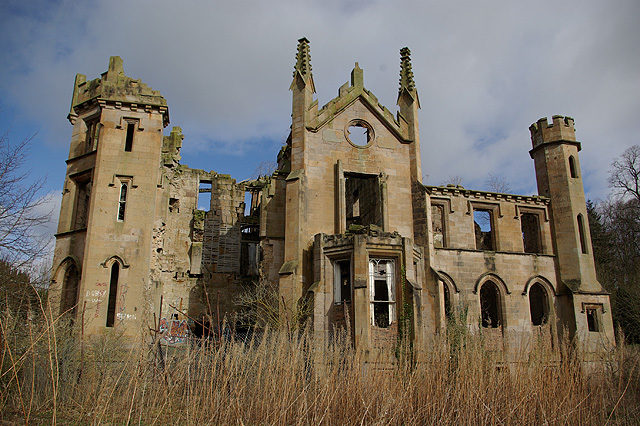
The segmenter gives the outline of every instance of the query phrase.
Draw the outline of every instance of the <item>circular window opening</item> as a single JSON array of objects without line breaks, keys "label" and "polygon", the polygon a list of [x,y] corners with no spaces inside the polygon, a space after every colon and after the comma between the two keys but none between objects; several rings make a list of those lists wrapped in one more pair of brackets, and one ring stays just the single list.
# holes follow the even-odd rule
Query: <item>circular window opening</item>
[{"label": "circular window opening", "polygon": [[363,147],[367,146],[372,142],[374,137],[373,130],[369,124],[362,120],[352,120],[348,125],[345,131],[346,137],[349,142],[354,145],[359,147]]}]

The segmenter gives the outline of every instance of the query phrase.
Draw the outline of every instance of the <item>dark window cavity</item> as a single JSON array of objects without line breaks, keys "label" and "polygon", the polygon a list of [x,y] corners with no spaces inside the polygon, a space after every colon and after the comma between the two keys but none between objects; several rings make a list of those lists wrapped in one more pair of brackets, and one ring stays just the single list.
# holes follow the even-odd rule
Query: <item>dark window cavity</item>
[{"label": "dark window cavity", "polygon": [[128,187],[127,183],[122,183],[121,185],[118,205],[118,209],[117,220],[120,221],[124,221],[125,217],[126,204]]},{"label": "dark window cavity", "polygon": [[127,122],[126,132],[125,149],[126,152],[131,152],[132,150],[133,143],[135,130],[136,125],[135,122]]},{"label": "dark window cavity", "polygon": [[523,213],[520,215],[521,227],[524,249],[524,253],[541,253],[540,230],[539,218],[537,214],[531,213]]},{"label": "dark window cavity", "polygon": [[66,270],[64,276],[62,286],[62,301],[60,309],[60,314],[69,314],[72,318],[75,317],[77,309],[78,292],[79,282],[79,274],[76,266],[72,263]]},{"label": "dark window cavity", "polygon": [[533,326],[539,326],[548,323],[549,310],[547,293],[543,286],[539,283],[534,283],[529,290],[529,300],[531,319]]},{"label": "dark window cavity", "polygon": [[495,236],[493,230],[493,211],[486,209],[474,209],[473,213],[474,217],[474,228],[476,243],[476,250],[486,250],[490,251],[495,250]]},{"label": "dark window cavity", "polygon": [[351,302],[351,264],[350,260],[339,260],[334,263],[334,303]]},{"label": "dark window cavity", "polygon": [[346,226],[347,230],[351,225],[361,225],[363,226],[374,225],[382,227],[382,208],[380,187],[378,183],[378,177],[369,175],[345,175]]},{"label": "dark window cavity", "polygon": [[444,307],[445,316],[447,319],[451,318],[452,310],[451,296],[448,285],[443,282]]},{"label": "dark window cavity", "polygon": [[595,308],[588,308],[586,309],[586,313],[588,329],[591,332],[599,332],[600,330],[600,325],[598,319],[598,315],[597,308],[593,307]]},{"label": "dark window cavity", "polygon": [[99,120],[98,117],[86,120],[86,125],[87,129],[85,137],[85,152],[90,152],[97,149],[98,140],[99,132]]},{"label": "dark window cavity", "polygon": [[578,229],[580,242],[581,252],[584,254],[588,253],[587,252],[587,246],[585,238],[584,220],[582,214],[578,214],[577,219]]},{"label": "dark window cavity", "polygon": [[240,269],[240,274],[247,276],[258,276],[259,250],[259,227],[254,225],[243,226],[241,230],[241,246]]},{"label": "dark window cavity", "polygon": [[118,286],[119,274],[119,264],[117,261],[112,264],[111,270],[108,303],[107,312],[106,327],[112,327],[114,326],[116,306]]},{"label": "dark window cavity", "polygon": [[180,205],[180,200],[176,198],[169,198],[169,212],[172,212],[179,213]]},{"label": "dark window cavity", "polygon": [[89,176],[86,175],[82,177],[74,179],[74,182],[76,186],[76,197],[74,209],[73,224],[73,229],[79,229],[86,228],[88,222],[89,208],[91,192],[91,181]]},{"label": "dark window cavity", "polygon": [[578,177],[576,164],[575,163],[575,159],[573,156],[569,156],[569,164],[570,174],[571,178],[576,178]]},{"label": "dark window cavity", "polygon": [[500,306],[500,294],[497,286],[493,281],[488,281],[483,284],[480,290],[481,316],[482,328],[499,328],[502,324],[502,320]]}]

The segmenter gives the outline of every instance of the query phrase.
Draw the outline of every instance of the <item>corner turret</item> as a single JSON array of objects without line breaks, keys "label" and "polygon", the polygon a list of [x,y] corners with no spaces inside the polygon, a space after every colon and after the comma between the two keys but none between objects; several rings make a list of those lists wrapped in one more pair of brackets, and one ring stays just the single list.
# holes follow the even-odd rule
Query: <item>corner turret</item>
[{"label": "corner turret", "polygon": [[[569,330],[572,337],[577,335],[587,351],[595,351],[598,345],[614,341],[613,328],[607,294],[597,280],[589,228],[585,197],[578,155],[581,147],[575,136],[574,122],[572,118],[554,114],[551,126],[545,117],[530,126],[532,147],[530,154],[534,160],[539,194],[550,198],[550,204],[554,251],[558,267],[560,282],[558,293],[564,300],[562,308],[567,318],[571,320]],[[594,326],[594,321],[598,321],[599,326]]]}]

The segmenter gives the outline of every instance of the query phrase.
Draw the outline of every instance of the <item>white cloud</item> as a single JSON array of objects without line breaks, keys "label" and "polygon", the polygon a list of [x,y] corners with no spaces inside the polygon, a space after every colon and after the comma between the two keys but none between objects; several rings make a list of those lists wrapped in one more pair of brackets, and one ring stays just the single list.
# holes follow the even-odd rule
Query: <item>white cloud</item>
[{"label": "white cloud", "polygon": [[640,56],[634,53],[640,41],[636,22],[640,5],[632,0],[614,3],[593,1],[524,3],[501,1],[470,2],[404,1],[389,2],[345,1],[314,2],[289,0],[274,2],[250,1],[222,2],[157,0],[153,2],[46,3],[46,15],[37,5],[23,13],[7,5],[2,23],[7,35],[0,58],[6,66],[0,84],[0,93],[47,135],[55,149],[66,149],[70,131],[64,120],[68,110],[74,73],[81,72],[93,79],[106,69],[108,55],[122,55],[127,75],[139,78],[164,94],[170,105],[172,124],[182,126],[185,133],[184,157],[209,155],[214,170],[217,156],[234,152],[245,156],[266,139],[285,139],[290,122],[290,82],[297,38],[306,35],[311,41],[312,64],[320,105],[335,96],[338,87],[348,79],[354,60],[365,70],[365,84],[389,109],[394,109],[399,67],[399,49],[407,44],[412,49],[415,77],[422,105],[420,118],[424,173],[430,175],[430,183],[440,183],[446,176],[461,175],[469,187],[483,187],[488,173],[507,176],[516,192],[535,192],[528,126],[542,116],[565,114],[575,117],[579,140],[583,142],[581,161],[589,198],[606,196],[606,173],[612,158],[638,141],[640,106]]}]

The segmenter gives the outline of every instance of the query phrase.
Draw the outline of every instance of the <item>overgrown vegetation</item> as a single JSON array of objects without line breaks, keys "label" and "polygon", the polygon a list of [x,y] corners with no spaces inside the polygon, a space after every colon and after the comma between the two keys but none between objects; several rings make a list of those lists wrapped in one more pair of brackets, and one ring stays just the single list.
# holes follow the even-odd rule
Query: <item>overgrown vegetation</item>
[{"label": "overgrown vegetation", "polygon": [[478,335],[458,335],[450,342],[444,333],[425,347],[415,347],[415,359],[392,370],[375,368],[375,364],[363,364],[362,354],[354,350],[348,340],[340,339],[327,347],[318,348],[310,334],[268,331],[248,342],[226,339],[209,346],[193,344],[180,348],[165,348],[167,355],[162,367],[148,346],[128,343],[118,338],[117,329],[101,338],[82,341],[77,333],[44,313],[25,322],[5,311],[1,314],[2,337],[0,359],[0,421],[42,423],[185,424],[427,424],[561,424],[637,424],[640,420],[640,400],[639,353],[623,345],[605,355],[599,371],[585,371],[566,347],[562,361],[558,362],[557,351],[541,345],[513,365],[497,364]]},{"label": "overgrown vegetation", "polygon": [[587,206],[594,258],[599,281],[611,294],[612,312],[615,326],[621,329],[629,342],[640,343],[640,146],[636,145],[626,150],[611,166],[609,182],[614,193],[609,199],[598,203],[589,202]]}]

